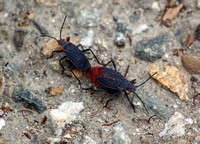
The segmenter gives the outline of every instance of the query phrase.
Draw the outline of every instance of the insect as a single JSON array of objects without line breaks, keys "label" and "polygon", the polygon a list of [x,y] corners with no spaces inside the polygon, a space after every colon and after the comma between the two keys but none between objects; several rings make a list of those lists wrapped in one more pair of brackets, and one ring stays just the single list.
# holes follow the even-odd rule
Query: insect
[{"label": "insect", "polygon": [[87,75],[91,81],[91,82],[100,87],[104,89],[96,90],[98,91],[105,90],[112,91],[113,93],[112,97],[107,102],[105,106],[106,107],[110,101],[112,101],[117,94],[121,93],[122,90],[132,107],[135,113],[135,108],[132,102],[131,102],[127,92],[126,91],[134,93],[142,103],[148,114],[148,112],[147,108],[146,108],[144,103],[140,97],[139,97],[135,91],[136,91],[136,88],[141,86],[148,81],[151,77],[157,73],[157,72],[155,73],[151,76],[145,81],[139,85],[138,86],[134,86],[136,79],[129,81],[126,78],[126,76],[128,72],[129,66],[128,66],[125,74],[123,76],[121,73],[117,72],[115,63],[112,61],[114,68],[114,69],[109,68],[102,66],[91,67],[91,68],[87,73]]},{"label": "insect", "polygon": [[195,32],[195,38],[198,40],[200,40],[200,25],[198,25]]},{"label": "insect", "polygon": [[[65,41],[61,38],[62,32],[63,27],[67,17],[67,15],[66,15],[62,24],[60,31],[60,38],[58,41],[55,37],[48,35],[44,33],[40,36],[45,37],[49,37],[55,39],[58,43],[61,46],[62,50],[53,51],[51,56],[49,58],[53,56],[54,53],[59,53],[64,52],[65,56],[60,59],[59,62],[62,68],[62,73],[64,73],[64,67],[62,63],[63,60],[67,59],[69,60],[69,64],[68,66],[70,70],[74,76],[78,81],[80,85],[81,85],[80,81],[72,70],[72,67],[73,65],[78,69],[83,72],[88,72],[91,66],[87,58],[83,53],[83,52],[90,51],[93,55],[96,60],[97,60],[98,64],[101,64],[93,52],[90,48],[86,49],[83,49],[83,46],[81,44],[77,45],[77,46],[70,42],[70,37],[67,38],[67,41]],[[81,51],[79,48],[80,46],[82,49]]]}]

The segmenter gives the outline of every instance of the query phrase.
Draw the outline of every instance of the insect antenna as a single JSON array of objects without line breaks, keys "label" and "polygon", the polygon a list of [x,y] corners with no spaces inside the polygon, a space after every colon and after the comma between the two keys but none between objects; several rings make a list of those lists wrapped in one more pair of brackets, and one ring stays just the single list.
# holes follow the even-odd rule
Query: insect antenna
[{"label": "insect antenna", "polygon": [[147,113],[149,114],[149,113],[144,103],[141,98],[136,94],[138,93],[136,93],[133,91],[132,91],[142,103]]},{"label": "insect antenna", "polygon": [[67,15],[66,15],[62,24],[60,31],[60,39],[61,41],[61,36],[63,27],[67,17]]},{"label": "insect antenna", "polygon": [[135,86],[136,88],[141,86],[147,82],[149,80],[156,74],[158,73],[156,72],[152,75],[146,80],[144,82],[137,86]]},{"label": "insect antenna", "polygon": [[52,38],[58,42],[58,41],[55,37],[48,35],[47,35],[43,33],[41,36],[42,37],[48,37]]}]

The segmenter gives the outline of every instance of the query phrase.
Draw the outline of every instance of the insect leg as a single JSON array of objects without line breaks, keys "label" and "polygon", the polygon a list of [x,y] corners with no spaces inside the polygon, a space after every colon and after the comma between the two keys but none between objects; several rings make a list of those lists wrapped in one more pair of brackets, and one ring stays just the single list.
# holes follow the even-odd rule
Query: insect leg
[{"label": "insect leg", "polygon": [[77,47],[81,47],[82,48],[82,52],[84,52],[84,49],[82,45],[80,44],[78,44]]},{"label": "insect leg", "polygon": [[116,67],[116,65],[114,61],[114,60],[111,59],[108,63],[103,66],[106,66],[110,63],[112,62],[114,68],[117,72]]},{"label": "insect leg", "polygon": [[56,51],[52,51],[52,55],[47,58],[52,58],[53,57],[53,53],[60,53],[64,51],[62,50],[58,50]]},{"label": "insect leg", "polygon": [[124,75],[125,78],[129,70],[130,65],[128,65],[126,71]]},{"label": "insect leg", "polygon": [[130,101],[129,97],[126,91],[124,90],[125,95],[132,107],[135,113],[135,108],[134,104]]},{"label": "insect leg", "polygon": [[61,64],[62,70],[62,75],[64,72],[64,67],[61,62],[63,60],[67,58],[67,56],[62,57],[59,61],[60,66]]},{"label": "insect leg", "polygon": [[[98,59],[94,53],[91,49],[92,48],[90,48],[82,50],[82,52],[90,51],[96,60],[98,64],[102,65],[104,64],[100,63]],[[82,45],[80,44],[76,47],[81,46],[82,48],[83,49]]]},{"label": "insect leg", "polygon": [[106,103],[104,107],[107,107],[110,101],[112,101],[117,94],[121,92],[119,91],[115,92],[112,96],[111,99],[109,99]]}]

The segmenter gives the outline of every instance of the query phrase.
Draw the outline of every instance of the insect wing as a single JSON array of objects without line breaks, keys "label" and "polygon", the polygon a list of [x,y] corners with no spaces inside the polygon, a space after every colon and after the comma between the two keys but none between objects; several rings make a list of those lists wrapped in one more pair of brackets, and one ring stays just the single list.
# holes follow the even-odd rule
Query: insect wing
[{"label": "insect wing", "polygon": [[123,75],[122,75],[118,72],[110,68],[104,67],[102,69],[103,74],[107,76],[116,80],[118,80],[119,78],[119,80],[123,78]]},{"label": "insect wing", "polygon": [[104,75],[100,75],[97,79],[98,83],[99,83],[104,86],[111,89],[118,89],[118,82],[115,80]]},{"label": "insect wing", "polygon": [[90,68],[90,64],[87,58],[82,52],[80,49],[73,45],[70,45],[70,48],[67,48],[65,52],[66,54],[69,59],[76,67],[77,68],[82,71],[85,72]]}]

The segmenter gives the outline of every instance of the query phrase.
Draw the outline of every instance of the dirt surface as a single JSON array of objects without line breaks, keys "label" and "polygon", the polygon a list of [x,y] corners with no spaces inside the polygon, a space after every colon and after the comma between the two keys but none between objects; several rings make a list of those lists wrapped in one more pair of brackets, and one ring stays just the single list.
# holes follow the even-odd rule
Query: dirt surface
[{"label": "dirt surface", "polygon": [[[146,2],[138,0],[112,1],[104,0],[87,0],[83,1],[77,0],[72,1],[64,0],[37,0],[33,1],[19,0],[0,0],[2,7],[0,13],[0,57],[2,85],[0,99],[0,104],[4,107],[10,107],[13,111],[6,109],[5,114],[2,118],[7,123],[0,130],[0,142],[9,144],[34,143],[50,143],[48,138],[56,138],[55,131],[49,114],[51,110],[56,108],[64,102],[83,102],[84,108],[76,119],[69,124],[65,125],[59,143],[114,143],[113,134],[116,132],[112,129],[120,122],[132,143],[200,143],[200,118],[199,100],[196,100],[196,106],[193,105],[193,96],[200,92],[198,82],[195,88],[191,79],[192,75],[186,71],[182,65],[180,56],[183,52],[194,57],[198,60],[200,56],[199,41],[194,40],[191,46],[183,45],[181,41],[186,36],[194,35],[196,28],[200,22],[199,16],[200,12],[196,4],[197,0],[184,1],[185,8],[171,22],[170,28],[162,24],[161,19],[167,2],[157,0],[159,9],[153,9],[152,4],[156,1],[150,0]],[[185,125],[185,133],[179,136],[178,134],[159,136],[172,114],[153,121],[147,122],[150,116],[146,113],[143,107],[136,106],[136,112],[133,111],[129,103],[122,92],[121,94],[111,102],[111,110],[107,109],[93,115],[91,114],[102,108],[111,95],[106,92],[94,92],[81,90],[75,78],[69,76],[62,75],[60,66],[58,70],[54,70],[51,66],[51,62],[58,61],[62,54],[58,54],[52,58],[48,59],[40,53],[42,49],[42,44],[51,39],[40,37],[41,33],[33,24],[31,20],[35,21],[46,29],[51,36],[58,37],[60,28],[65,15],[68,15],[63,31],[63,36],[70,36],[75,45],[80,44],[76,38],[82,39],[86,31],[93,30],[94,34],[92,42],[92,49],[100,60],[106,62],[112,58],[116,61],[117,68],[120,73],[124,74],[128,64],[130,67],[127,79],[131,80],[136,78],[138,85],[149,77],[149,67],[152,63],[163,66],[170,65],[177,67],[186,77],[186,82],[189,86],[188,101],[181,101],[175,94],[164,88],[152,79],[143,86],[150,95],[154,96],[173,111],[182,113],[184,117],[192,119],[193,123]],[[142,60],[136,57],[133,52],[134,46],[141,40],[145,41],[161,35],[168,35],[165,42],[166,46],[165,53],[162,58],[152,62]],[[43,102],[47,109],[43,112],[39,112],[26,106],[26,104],[19,102],[15,102],[12,98],[13,89],[21,83],[24,88],[30,91],[38,91],[39,94],[33,96]],[[95,26],[90,27],[79,24],[76,20],[84,8],[88,8],[96,9],[100,13],[99,20],[94,22]],[[125,35],[125,46],[118,48],[115,42],[117,33],[117,23],[113,20],[118,16],[118,22],[125,24],[128,30]],[[13,38],[16,30],[23,30],[24,36],[22,47],[16,46],[13,42]],[[44,90],[51,86],[64,88],[62,95],[50,97]],[[144,24],[148,25],[148,29],[136,34],[133,33],[139,26]],[[81,79],[83,86],[88,87],[91,85],[85,73]],[[134,14],[138,14],[140,19],[131,24],[129,17]],[[26,119],[22,115],[21,110],[30,110],[33,112],[23,112],[32,124],[28,124]],[[180,55],[177,56],[172,52],[176,49],[180,49]],[[98,65],[94,58],[90,58],[91,65]],[[39,124],[46,114],[47,120],[45,124]],[[104,124],[111,123],[120,120],[120,121],[114,124],[107,126],[101,126]],[[71,134],[71,137],[63,138],[66,134]],[[130,40],[126,34],[130,35],[132,43],[130,46]],[[99,46],[99,41],[107,46]],[[194,78],[200,79],[200,77],[197,73]],[[181,33],[181,37],[176,35],[177,32]],[[134,95],[130,93],[131,100]],[[87,137],[93,140],[87,141]]]}]

